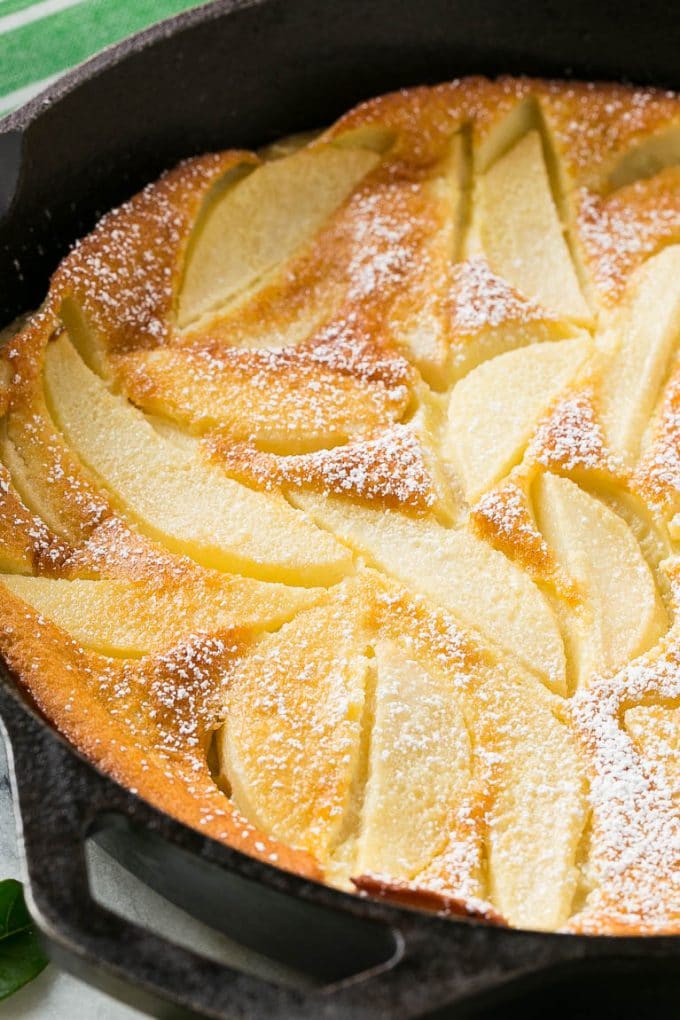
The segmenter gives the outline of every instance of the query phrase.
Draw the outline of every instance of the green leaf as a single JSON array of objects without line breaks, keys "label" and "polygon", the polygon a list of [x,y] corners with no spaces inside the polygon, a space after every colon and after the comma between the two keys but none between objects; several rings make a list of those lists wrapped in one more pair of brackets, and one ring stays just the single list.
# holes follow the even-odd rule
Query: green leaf
[{"label": "green leaf", "polygon": [[13,879],[0,882],[0,940],[5,938],[25,928],[30,927],[32,923],[24,902],[21,883]]},{"label": "green leaf", "polygon": [[0,1000],[8,997],[37,976],[44,968],[48,961],[35,935],[32,921],[25,904],[21,883],[13,879],[0,881]]}]

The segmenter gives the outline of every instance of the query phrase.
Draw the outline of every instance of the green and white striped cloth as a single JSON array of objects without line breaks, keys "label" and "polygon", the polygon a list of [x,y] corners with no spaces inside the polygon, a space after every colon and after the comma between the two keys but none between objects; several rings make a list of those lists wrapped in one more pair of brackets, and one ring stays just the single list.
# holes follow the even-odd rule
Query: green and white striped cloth
[{"label": "green and white striped cloth", "polygon": [[151,24],[191,7],[200,6],[197,0],[50,0],[0,0],[0,117],[25,102],[52,82],[64,72],[105,47]]}]

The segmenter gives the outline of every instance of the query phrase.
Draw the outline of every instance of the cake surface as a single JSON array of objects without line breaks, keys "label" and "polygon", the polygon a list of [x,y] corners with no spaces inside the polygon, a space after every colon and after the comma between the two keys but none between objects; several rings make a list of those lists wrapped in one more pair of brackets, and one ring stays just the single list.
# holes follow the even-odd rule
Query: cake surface
[{"label": "cake surface", "polygon": [[226,151],[186,160],[104,219],[59,265],[42,308],[4,331],[0,348],[0,656],[46,717],[97,765],[165,811],[206,834],[278,866],[364,894],[515,927],[593,934],[680,934],[680,288],[680,99],[673,93],[613,85],[470,78],[366,101],[322,133],[285,139],[261,152]]}]

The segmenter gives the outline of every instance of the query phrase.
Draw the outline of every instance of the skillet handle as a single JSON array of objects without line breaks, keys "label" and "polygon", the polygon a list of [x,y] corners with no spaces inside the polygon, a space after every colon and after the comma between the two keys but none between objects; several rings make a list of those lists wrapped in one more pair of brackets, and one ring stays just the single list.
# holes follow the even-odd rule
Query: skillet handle
[{"label": "skillet handle", "polygon": [[[94,769],[22,703],[8,683],[0,684],[0,711],[11,746],[8,750],[24,858],[29,906],[52,958],[68,970],[150,1014],[164,1017],[265,1018],[269,1020],[401,1017],[421,1016],[439,1007],[471,1000],[579,956],[577,941],[448,920],[346,895],[279,871],[201,836],[151,807]],[[114,913],[94,899],[88,879],[84,842],[101,828],[122,834],[128,849],[122,860],[172,900],[208,922],[228,918],[242,943],[268,941],[280,962],[296,945],[317,976],[294,986],[276,984],[178,945]]]}]

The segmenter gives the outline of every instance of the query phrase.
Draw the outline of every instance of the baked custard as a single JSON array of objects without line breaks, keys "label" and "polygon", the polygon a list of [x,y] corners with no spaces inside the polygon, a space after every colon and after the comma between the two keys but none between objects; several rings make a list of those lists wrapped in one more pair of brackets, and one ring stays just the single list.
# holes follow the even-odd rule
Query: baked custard
[{"label": "baked custard", "polygon": [[680,933],[680,366],[680,99],[672,93],[618,86],[472,78],[365,102],[320,134],[289,138],[261,152],[227,151],[187,160],[107,216],[58,266],[42,309],[7,331],[0,355],[0,655],[46,717],[97,765],[177,819],[264,861],[348,889],[523,928],[589,933]]}]

